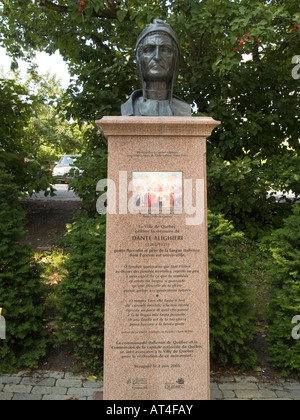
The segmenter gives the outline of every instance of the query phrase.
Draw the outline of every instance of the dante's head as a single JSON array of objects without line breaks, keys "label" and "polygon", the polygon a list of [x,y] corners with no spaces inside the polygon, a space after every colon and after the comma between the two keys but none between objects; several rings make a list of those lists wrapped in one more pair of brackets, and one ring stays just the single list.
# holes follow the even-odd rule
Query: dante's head
[{"label": "dante's head", "polygon": [[179,61],[180,49],[179,42],[171,26],[158,19],[155,19],[152,24],[149,24],[138,37],[136,48],[136,56],[137,64],[144,92],[148,83],[150,82],[162,82],[166,84],[166,89],[170,91],[172,96],[173,86],[177,76]]}]

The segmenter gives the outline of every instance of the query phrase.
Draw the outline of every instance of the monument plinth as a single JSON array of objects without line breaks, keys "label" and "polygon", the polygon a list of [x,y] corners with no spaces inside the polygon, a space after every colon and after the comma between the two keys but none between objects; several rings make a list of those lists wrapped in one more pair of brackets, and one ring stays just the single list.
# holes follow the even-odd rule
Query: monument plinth
[{"label": "monument plinth", "polygon": [[125,116],[121,117],[105,117],[97,123],[108,140],[108,167],[106,268],[104,378],[104,400],[192,400],[209,399],[209,317],[206,182],[206,139],[219,123],[210,118],[194,117],[154,117]]}]

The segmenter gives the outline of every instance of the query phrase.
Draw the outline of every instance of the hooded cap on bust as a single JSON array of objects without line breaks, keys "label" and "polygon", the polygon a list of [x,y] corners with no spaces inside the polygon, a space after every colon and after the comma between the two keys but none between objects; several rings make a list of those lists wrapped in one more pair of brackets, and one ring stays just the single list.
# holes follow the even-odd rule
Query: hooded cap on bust
[{"label": "hooded cap on bust", "polygon": [[148,35],[153,32],[164,32],[168,34],[173,40],[176,44],[179,52],[180,52],[180,45],[177,37],[175,33],[169,24],[160,19],[154,19],[152,23],[146,26],[138,37],[136,45],[136,50],[138,50],[139,45],[144,38]]},{"label": "hooded cap on bust", "polygon": [[175,33],[169,24],[160,19],[154,19],[152,23],[146,26],[138,37],[136,45],[136,58],[139,74],[142,82],[142,86],[144,93],[146,88],[146,82],[143,77],[142,71],[139,59],[139,47],[145,38],[147,36],[153,33],[157,33],[158,32],[166,34],[170,36],[174,42],[177,48],[177,52],[175,55],[175,62],[173,74],[172,81],[170,88],[171,92],[171,99],[172,101],[173,90],[179,67],[180,50],[180,46],[179,41]]}]

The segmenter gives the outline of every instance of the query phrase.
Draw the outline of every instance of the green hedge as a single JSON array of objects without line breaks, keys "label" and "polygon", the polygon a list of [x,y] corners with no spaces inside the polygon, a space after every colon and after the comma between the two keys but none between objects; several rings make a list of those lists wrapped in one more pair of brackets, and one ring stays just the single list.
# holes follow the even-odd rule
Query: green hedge
[{"label": "green hedge", "polygon": [[61,284],[58,302],[59,315],[57,321],[59,326],[58,335],[59,342],[69,341],[73,343],[75,355],[83,360],[87,367],[92,371],[99,373],[102,369],[104,328],[104,292],[105,270],[105,216],[98,216],[90,218],[84,213],[76,217],[73,224],[68,226],[68,234],[66,240],[66,250],[69,255],[65,267],[68,273]]},{"label": "green hedge", "polygon": [[273,232],[271,236],[262,241],[264,249],[269,251],[271,255],[271,260],[268,268],[269,276],[269,316],[268,341],[270,362],[276,367],[280,368],[283,375],[295,374],[300,376],[300,339],[297,340],[292,337],[292,329],[297,326],[292,323],[292,319],[296,316],[300,315],[300,206],[296,205],[291,216],[285,220],[282,228]]},{"label": "green hedge", "polygon": [[248,278],[249,255],[245,238],[243,234],[235,231],[232,224],[219,215],[208,212],[208,219],[209,256],[210,308],[210,325],[211,355],[212,359],[223,365],[233,365],[243,367],[253,367],[257,360],[257,356],[252,347],[253,336],[256,325]]},{"label": "green hedge", "polygon": [[19,368],[36,366],[39,357],[45,354],[46,338],[44,327],[45,315],[44,311],[45,289],[41,282],[39,265],[34,261],[32,249],[21,242],[25,235],[24,225],[25,221],[23,210],[18,201],[18,190],[13,181],[13,177],[0,168],[0,230],[1,234],[0,249],[0,308],[2,308],[2,315],[6,321],[6,340],[0,340],[0,372],[11,371]]},{"label": "green hedge", "polygon": [[[58,319],[59,331],[59,342],[68,341],[73,343],[76,355],[82,359],[87,367],[95,373],[99,373],[102,369],[104,318],[105,246],[105,217],[99,215],[94,218],[89,218],[87,214],[78,215],[73,224],[69,226],[69,231],[66,239],[69,256],[66,266],[68,274],[62,281],[58,306],[60,313]],[[232,225],[220,216],[209,213],[210,277],[211,337],[211,345],[212,357],[222,364],[233,364],[241,366],[252,366],[256,360],[255,354],[251,349],[251,341],[255,323],[253,318],[245,272],[245,265],[239,248],[246,245],[242,234],[234,232]]]}]

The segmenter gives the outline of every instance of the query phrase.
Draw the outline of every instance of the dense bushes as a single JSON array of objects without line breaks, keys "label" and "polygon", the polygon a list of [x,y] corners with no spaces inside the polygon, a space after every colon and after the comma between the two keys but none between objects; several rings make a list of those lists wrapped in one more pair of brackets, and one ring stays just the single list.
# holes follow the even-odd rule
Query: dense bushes
[{"label": "dense bushes", "polygon": [[70,254],[65,266],[68,272],[61,285],[58,307],[60,311],[58,319],[59,330],[58,337],[61,342],[68,341],[73,343],[75,355],[81,358],[89,369],[99,373],[102,368],[104,320],[104,290],[105,268],[105,217],[101,216],[90,218],[84,213],[76,218],[73,224],[69,226],[69,231],[66,240],[66,251]]},{"label": "dense bushes", "polygon": [[297,340],[292,337],[292,329],[296,326],[291,322],[294,317],[300,315],[300,206],[296,205],[291,216],[285,220],[282,228],[273,232],[271,236],[264,240],[263,244],[265,249],[271,253],[271,260],[268,268],[269,274],[269,321],[268,338],[270,362],[275,366],[281,369],[283,374],[300,374],[300,339]]},{"label": "dense bushes", "polygon": [[13,177],[0,168],[0,230],[1,234],[0,251],[0,307],[6,320],[6,340],[0,340],[0,372],[16,369],[22,367],[31,367],[36,365],[39,357],[45,353],[46,340],[44,328],[44,306],[45,290],[40,281],[40,270],[33,258],[33,253],[29,246],[25,245],[20,242],[24,237],[24,213],[18,202],[18,189],[13,182]]},{"label": "dense bushes", "polygon": [[244,234],[235,232],[232,225],[221,216],[209,212],[208,217],[209,251],[210,304],[210,319],[211,353],[212,358],[222,364],[227,364],[243,366],[253,366],[256,361],[256,355],[251,346],[255,325],[254,315],[250,297],[250,289],[247,283],[247,264],[245,257],[247,246]]}]

